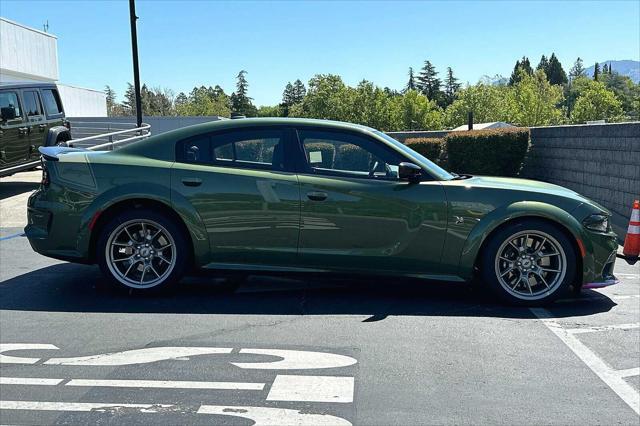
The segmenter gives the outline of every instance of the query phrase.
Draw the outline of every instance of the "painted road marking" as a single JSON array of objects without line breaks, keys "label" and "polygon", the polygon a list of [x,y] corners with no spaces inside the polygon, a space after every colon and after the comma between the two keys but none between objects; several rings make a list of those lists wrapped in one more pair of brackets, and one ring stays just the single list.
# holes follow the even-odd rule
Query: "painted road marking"
[{"label": "painted road marking", "polygon": [[308,410],[297,410],[267,407],[231,406],[202,405],[198,410],[198,414],[213,414],[240,417],[249,419],[255,422],[253,426],[302,426],[306,425],[321,426],[349,426],[352,424],[343,418],[329,415],[309,413]]},{"label": "painted road marking", "polygon": [[230,354],[233,348],[192,347],[153,347],[105,354],[70,358],[53,358],[43,363],[49,365],[71,365],[94,366],[116,366],[140,364],[193,356],[199,355],[222,354]]},{"label": "painted road marking", "polygon": [[283,359],[275,361],[240,363],[231,363],[236,366],[245,369],[317,369],[336,368],[348,366],[355,364],[357,360],[348,356],[322,352],[270,349],[241,349],[239,354],[252,354],[274,356]]},{"label": "painted road marking", "polygon": [[63,411],[86,412],[90,411],[105,412],[112,411],[123,408],[135,409],[145,413],[155,413],[164,409],[168,409],[176,407],[175,405],[165,404],[139,404],[101,403],[88,403],[66,402],[32,401],[0,401],[0,409],[5,410],[24,410],[47,411]]},{"label": "painted road marking", "polygon": [[542,308],[530,308],[531,312],[539,318],[546,327],[550,330],[561,340],[602,380],[631,408],[640,416],[640,394],[613,369],[611,368],[573,334],[565,329],[555,320],[550,312]]},{"label": "painted road marking", "polygon": [[35,385],[54,386],[59,384],[65,380],[63,379],[37,378],[6,377],[0,377],[0,385]]},{"label": "painted road marking", "polygon": [[[141,388],[158,388],[181,389],[205,389],[228,390],[264,390],[265,383],[225,382],[193,381],[146,380],[79,379],[70,379],[64,386],[91,387],[118,387]],[[9,385],[37,385],[54,386],[59,384],[68,379],[35,378],[13,377],[0,377],[0,384]]]},{"label": "painted road marking", "polygon": [[[268,407],[202,405],[195,413],[200,414],[219,415],[245,418],[253,421],[255,426],[351,426],[350,422],[345,419],[327,414],[311,413],[307,410],[299,410]],[[124,409],[135,410],[141,413],[177,412],[181,413],[193,411],[189,408],[171,404],[146,404],[124,403],[90,403],[39,401],[0,401],[0,410],[60,411],[83,412],[97,412],[101,413],[118,411]]]},{"label": "painted road marking", "polygon": [[41,344],[19,343],[18,344],[12,343],[0,343],[0,364],[36,364],[41,358],[35,358],[19,357],[4,355],[4,352],[19,350],[40,350],[59,349],[57,346],[49,344]]},{"label": "painted road marking", "polygon": [[[111,353],[74,357],[51,358],[43,363],[47,365],[104,366],[118,366],[151,363],[160,361],[184,358],[197,355],[230,354],[233,348],[197,347],[151,347]],[[357,360],[348,356],[324,352],[272,349],[240,349],[239,354],[245,354],[264,355],[281,359],[257,362],[240,362],[231,364],[244,369],[286,370],[291,369],[315,369],[338,368],[356,364]],[[0,344],[0,364],[34,364],[40,361],[40,358],[31,358],[19,357],[3,354],[8,351],[58,349],[56,346],[48,344],[11,344]]]},{"label": "painted road marking", "polygon": [[3,237],[0,237],[0,241],[3,241],[19,237],[25,236],[25,233],[23,232],[21,233],[19,233]]},{"label": "painted road marking", "polygon": [[619,374],[622,378],[635,376],[640,375],[640,367],[635,367],[637,368],[632,368],[621,370],[617,370],[616,373]]},{"label": "painted road marking", "polygon": [[628,330],[633,329],[640,328],[640,323],[630,323],[626,324],[620,324],[601,326],[597,326],[580,328],[576,328],[564,329],[568,332],[574,334],[578,334],[595,332],[617,330]]},{"label": "painted road marking", "polygon": [[278,375],[271,386],[270,391],[266,399],[270,401],[290,401],[323,402],[348,403],[353,402],[354,384],[354,377],[318,376]]},{"label": "painted road marking", "polygon": [[72,379],[65,386],[105,387],[152,388],[187,389],[204,389],[227,390],[264,390],[265,383],[223,382],[191,381],[146,380],[105,380],[83,379]]}]

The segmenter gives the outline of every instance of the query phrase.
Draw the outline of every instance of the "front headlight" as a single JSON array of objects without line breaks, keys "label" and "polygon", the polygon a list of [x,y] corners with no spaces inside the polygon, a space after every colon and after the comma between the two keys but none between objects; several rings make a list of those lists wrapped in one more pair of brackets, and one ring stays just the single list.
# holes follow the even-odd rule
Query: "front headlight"
[{"label": "front headlight", "polygon": [[583,225],[588,229],[599,232],[607,232],[609,229],[609,216],[605,214],[597,213],[589,216],[583,220]]}]

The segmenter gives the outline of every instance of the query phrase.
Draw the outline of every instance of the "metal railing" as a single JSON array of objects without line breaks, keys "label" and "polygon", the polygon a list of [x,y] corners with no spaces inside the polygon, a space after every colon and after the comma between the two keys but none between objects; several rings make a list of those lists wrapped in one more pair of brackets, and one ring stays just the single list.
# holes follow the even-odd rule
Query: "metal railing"
[{"label": "metal railing", "polygon": [[69,144],[77,148],[84,148],[90,150],[112,150],[118,147],[149,137],[151,133],[149,124],[144,123],[139,127],[132,123],[100,122],[77,122],[72,124],[71,132],[73,137]]},{"label": "metal railing", "polygon": [[[151,136],[150,125],[145,123],[138,127],[131,123],[116,123],[98,122],[94,123],[84,122],[81,124],[100,124],[102,127],[94,127],[81,125],[71,126],[72,137],[82,135],[83,137],[73,139],[67,142],[71,146],[78,148],[82,148],[93,151],[104,150],[112,150],[130,143],[147,138]],[[3,175],[30,169],[40,165],[40,160],[35,160],[30,162],[21,164],[1,170]],[[110,130],[106,133],[99,133],[105,130]],[[121,128],[128,126],[132,128]]]}]

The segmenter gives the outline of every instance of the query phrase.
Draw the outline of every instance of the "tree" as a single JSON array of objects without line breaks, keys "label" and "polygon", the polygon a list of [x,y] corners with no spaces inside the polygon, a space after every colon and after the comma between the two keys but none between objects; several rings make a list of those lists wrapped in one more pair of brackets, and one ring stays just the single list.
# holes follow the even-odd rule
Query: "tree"
[{"label": "tree", "polygon": [[613,91],[607,89],[602,82],[592,80],[584,79],[581,83],[583,86],[580,94],[576,101],[571,116],[572,123],[583,123],[587,121],[602,120],[613,121],[617,121],[621,120],[623,113],[622,104]]},{"label": "tree", "polygon": [[458,92],[455,101],[445,110],[445,123],[447,127],[457,127],[467,123],[468,119],[468,113],[473,111],[475,123],[502,121],[508,121],[510,109],[508,92],[512,89],[506,86],[488,85],[479,82],[478,84],[462,89]]},{"label": "tree", "polygon": [[602,74],[605,75],[609,74],[609,69],[607,64],[605,63],[603,66]]},{"label": "tree", "polygon": [[437,77],[438,73],[433,65],[427,60],[421,70],[417,78],[417,86],[420,92],[426,96],[429,100],[439,101],[441,96],[440,95],[441,80]]},{"label": "tree", "polygon": [[598,63],[596,62],[594,66],[594,69],[593,80],[597,81],[599,77],[600,73],[600,67]]},{"label": "tree", "polygon": [[237,74],[236,91],[231,96],[231,104],[233,112],[250,117],[254,117],[257,113],[257,109],[252,103],[252,98],[248,97],[248,89],[249,85],[246,79],[247,71],[242,70]]},{"label": "tree", "polygon": [[106,98],[107,114],[110,117],[115,115],[116,105],[117,107],[116,98],[116,94],[114,90],[108,85],[106,85],[104,90]]},{"label": "tree", "polygon": [[459,91],[461,85],[458,83],[458,79],[454,77],[451,67],[447,67],[447,75],[445,81],[444,98],[446,106],[450,105],[454,101],[456,93]]},{"label": "tree", "polygon": [[395,110],[399,117],[397,130],[403,129],[412,130],[436,130],[442,128],[444,117],[442,109],[432,100],[415,90],[409,90],[401,96],[394,98],[396,106]]},{"label": "tree", "polygon": [[286,106],[290,106],[294,104],[293,97],[293,85],[289,82],[288,82],[283,92],[282,100],[282,104]]},{"label": "tree", "polygon": [[404,90],[404,92],[411,90],[416,90],[417,88],[415,80],[413,68],[409,66],[409,72],[408,74],[409,78]]},{"label": "tree", "polygon": [[548,61],[547,69],[544,70],[548,80],[552,85],[565,85],[568,81],[567,76],[560,62],[555,55],[553,52]]},{"label": "tree", "polygon": [[175,108],[178,115],[187,116],[216,116],[229,117],[231,112],[229,98],[218,85],[214,88],[202,86],[193,88],[188,97],[183,92],[176,97]]},{"label": "tree", "polygon": [[545,55],[543,54],[538,65],[537,64],[536,70],[542,70],[546,73],[548,72],[549,66],[549,62]]},{"label": "tree", "polygon": [[521,60],[516,61],[513,72],[510,77],[508,85],[511,86],[515,84],[520,81],[521,75],[520,70],[524,71],[525,74],[529,75],[533,75],[533,70],[531,67],[529,59],[524,55]]},{"label": "tree", "polygon": [[582,58],[578,57],[570,71],[569,76],[571,80],[573,80],[586,75],[585,68],[584,70]]},{"label": "tree", "polygon": [[541,126],[557,124],[561,123],[563,119],[563,114],[559,106],[564,99],[562,87],[550,84],[543,70],[538,70],[532,75],[528,75],[524,70],[520,70],[521,74],[517,83],[513,85],[512,89],[509,93],[510,103],[509,121],[522,126]]},{"label": "tree", "polygon": [[127,83],[127,89],[124,96],[125,99],[123,103],[123,111],[124,115],[131,116],[136,116],[136,102],[135,89],[131,83]]},{"label": "tree", "polygon": [[296,79],[294,83],[293,82],[292,99],[292,104],[296,104],[302,102],[306,94],[306,88],[304,84],[300,79]]}]

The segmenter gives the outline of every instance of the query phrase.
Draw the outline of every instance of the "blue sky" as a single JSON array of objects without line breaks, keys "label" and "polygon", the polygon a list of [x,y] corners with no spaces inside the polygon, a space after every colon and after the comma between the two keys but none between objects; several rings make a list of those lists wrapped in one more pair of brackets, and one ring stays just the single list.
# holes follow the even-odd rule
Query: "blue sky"
[{"label": "blue sky", "polygon": [[[588,67],[596,61],[640,58],[640,1],[502,1],[322,2],[318,1],[280,2],[167,1],[137,0],[141,80],[149,85],[187,92],[196,85],[220,85],[229,93],[234,90],[235,77],[240,69],[247,69],[251,95],[258,106],[279,103],[285,83],[299,78],[305,82],[316,73],[336,73],[352,86],[364,78],[378,85],[401,89],[406,82],[408,67],[419,68],[426,58],[433,62],[442,75],[449,65],[462,82],[474,83],[483,75],[510,74],[516,59],[526,54],[535,67],[541,55],[555,52],[567,71],[579,55]],[[0,1],[0,16],[40,29],[48,19],[50,33],[57,35],[61,82],[100,89],[109,84],[121,98],[128,81],[132,81],[131,51],[127,1]]]}]

